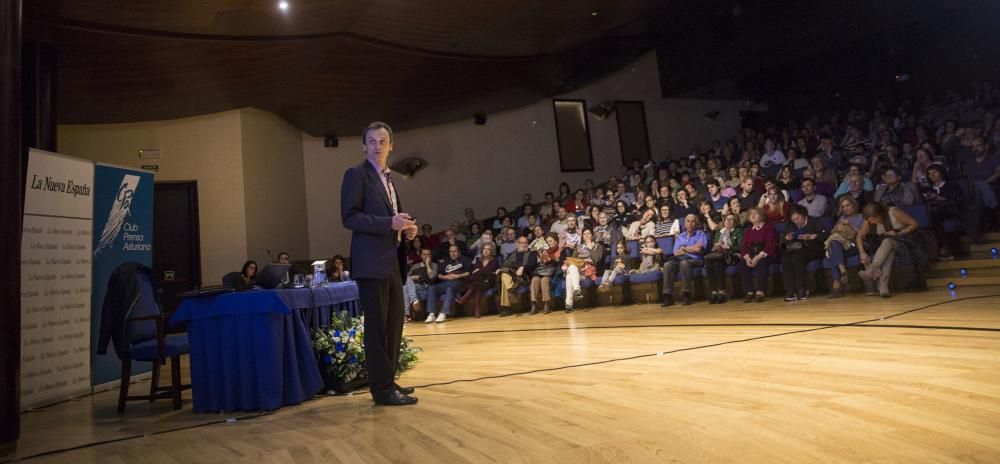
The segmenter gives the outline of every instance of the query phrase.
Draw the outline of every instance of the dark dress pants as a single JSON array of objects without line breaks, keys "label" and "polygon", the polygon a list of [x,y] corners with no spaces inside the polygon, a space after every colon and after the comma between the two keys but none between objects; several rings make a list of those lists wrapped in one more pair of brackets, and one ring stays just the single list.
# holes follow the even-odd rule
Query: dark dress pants
[{"label": "dark dress pants", "polygon": [[404,313],[398,309],[403,307],[403,297],[402,284],[398,264],[388,279],[357,279],[360,300],[364,313],[364,336],[366,363],[370,390],[374,399],[379,400],[386,398],[394,389],[396,368],[398,361],[404,318]]}]

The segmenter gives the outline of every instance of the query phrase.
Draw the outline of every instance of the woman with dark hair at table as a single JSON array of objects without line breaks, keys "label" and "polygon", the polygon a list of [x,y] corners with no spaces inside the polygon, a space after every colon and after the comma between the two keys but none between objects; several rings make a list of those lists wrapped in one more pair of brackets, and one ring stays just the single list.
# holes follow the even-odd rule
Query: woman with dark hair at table
[{"label": "woman with dark hair at table", "polygon": [[478,258],[469,276],[466,277],[464,282],[466,290],[460,297],[456,298],[456,302],[463,305],[470,301],[474,302],[474,317],[477,319],[481,317],[480,306],[480,300],[483,294],[494,285],[497,271],[499,267],[499,263],[496,257],[496,247],[492,242],[482,243],[481,251],[480,252],[482,257]]},{"label": "woman with dark hair at table", "polygon": [[250,290],[254,285],[256,281],[257,267],[258,267],[256,262],[252,260],[247,260],[242,266],[239,278],[236,283],[235,291],[241,291]]},{"label": "woman with dark hair at table", "polygon": [[344,272],[346,269],[346,262],[344,257],[338,254],[333,257],[330,265],[327,271],[329,282],[338,282],[344,280]]}]

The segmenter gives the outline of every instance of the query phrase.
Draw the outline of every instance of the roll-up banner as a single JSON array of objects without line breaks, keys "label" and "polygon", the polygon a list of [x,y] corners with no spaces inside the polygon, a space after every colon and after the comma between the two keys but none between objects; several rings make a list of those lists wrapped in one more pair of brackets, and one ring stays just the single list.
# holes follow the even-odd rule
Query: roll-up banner
[{"label": "roll-up banner", "polygon": [[21,259],[21,405],[24,410],[46,405],[91,391],[90,347],[91,343],[92,251],[94,163],[36,149],[30,149],[25,190]]},{"label": "roll-up banner", "polygon": [[[94,177],[95,191],[93,201],[94,220],[93,229],[93,268],[92,339],[94,346],[92,362],[93,385],[100,385],[120,380],[121,365],[112,345],[105,355],[97,355],[96,350],[103,304],[109,278],[118,266],[129,261],[137,262],[152,268],[154,178],[153,173],[98,163],[95,168]],[[133,375],[151,371],[151,363],[133,363]]]}]

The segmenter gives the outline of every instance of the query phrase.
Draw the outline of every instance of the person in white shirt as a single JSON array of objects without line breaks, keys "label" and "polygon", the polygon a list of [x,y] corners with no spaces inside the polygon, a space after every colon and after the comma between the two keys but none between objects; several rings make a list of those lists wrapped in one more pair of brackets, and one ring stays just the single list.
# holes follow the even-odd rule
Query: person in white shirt
[{"label": "person in white shirt", "polygon": [[829,209],[829,203],[827,198],[823,195],[816,192],[815,187],[815,180],[810,178],[804,178],[801,183],[800,188],[804,196],[797,204],[806,208],[809,216],[815,218],[826,216]]},{"label": "person in white shirt", "polygon": [[780,166],[784,164],[786,160],[785,154],[776,148],[774,143],[771,139],[767,139],[764,146],[765,150],[761,157],[759,164],[762,168],[770,168],[774,166]]}]

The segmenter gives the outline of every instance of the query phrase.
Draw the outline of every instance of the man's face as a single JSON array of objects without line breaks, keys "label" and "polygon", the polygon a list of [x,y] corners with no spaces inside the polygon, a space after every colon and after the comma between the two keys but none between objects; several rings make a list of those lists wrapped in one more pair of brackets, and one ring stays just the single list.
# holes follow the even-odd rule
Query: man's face
[{"label": "man's face", "polygon": [[421,251],[421,260],[424,261],[428,261],[430,260],[432,255],[430,250],[429,249],[425,249]]},{"label": "man's face", "polygon": [[813,182],[809,181],[805,181],[801,183],[801,187],[803,194],[807,196],[812,194],[815,190],[815,186]]},{"label": "man's face", "polygon": [[851,191],[855,193],[860,192],[863,186],[863,182],[860,176],[853,176],[849,178],[849,187]]},{"label": "man's face", "polygon": [[548,203],[552,203],[554,199],[554,196],[551,194],[546,194],[545,197],[545,202]]},{"label": "man's face", "polygon": [[584,183],[584,188],[588,190],[592,189],[593,187],[593,181],[589,179],[587,179]]},{"label": "man's face", "polygon": [[601,212],[600,214],[599,212],[598,220],[600,225],[607,225],[609,219],[607,213]]},{"label": "man's face", "polygon": [[446,241],[450,241],[454,240],[455,236],[455,234],[453,230],[449,229],[445,231],[445,235]]},{"label": "man's face", "polygon": [[562,220],[566,219],[567,215],[565,208],[559,207],[557,211],[557,217],[561,220]]},{"label": "man's face", "polygon": [[750,192],[752,191],[754,187],[754,183],[752,179],[747,179],[742,182],[742,187],[745,192]]},{"label": "man's face", "polygon": [[799,227],[803,227],[806,223],[806,216],[799,213],[794,213],[791,215],[791,219],[794,224]]},{"label": "man's face", "polygon": [[379,129],[369,130],[364,141],[364,150],[368,158],[384,164],[388,156],[392,149],[392,143],[388,131],[380,127]]},{"label": "man's face", "polygon": [[685,219],[685,225],[686,229],[689,233],[693,233],[693,232],[697,226],[697,218],[693,215],[688,215]]},{"label": "man's face", "polygon": [[424,235],[430,235],[432,231],[432,229],[430,225],[424,224],[421,229]]},{"label": "man's face", "polygon": [[894,186],[899,183],[899,177],[897,173],[893,170],[887,170],[883,175],[883,181],[890,186]]},{"label": "man's face", "polygon": [[514,229],[507,229],[506,234],[506,239],[509,241],[513,241],[517,238],[516,237]]},{"label": "man's face", "polygon": [[522,237],[517,240],[516,245],[517,245],[517,249],[519,252],[523,252],[527,250],[528,246],[528,242],[527,238],[523,237]]},{"label": "man's face", "polygon": [[981,138],[976,138],[972,144],[972,152],[978,156],[982,156],[986,150],[986,146],[984,140]]},{"label": "man's face", "polygon": [[[570,216],[566,218],[567,227],[570,229],[575,229],[577,225],[577,221],[575,216]],[[563,211],[564,216],[565,215],[565,211]]]},{"label": "man's face", "polygon": [[529,227],[535,225],[537,221],[537,216],[533,214],[527,216],[527,220]]},{"label": "man's face", "polygon": [[713,184],[708,184],[708,191],[711,195],[715,196],[718,192],[719,191],[719,187],[717,185]]},{"label": "man's face", "polygon": [[617,193],[620,195],[625,193],[625,191],[626,187],[624,183],[618,183],[616,186]]},{"label": "man's face", "polygon": [[280,254],[278,257],[278,263],[283,264],[288,264],[290,263],[290,259],[289,255],[285,254]]},{"label": "man's face", "polygon": [[474,219],[474,213],[473,209],[469,208],[466,208],[464,212],[467,219],[470,220]]},{"label": "man's face", "polygon": [[525,205],[526,204],[532,203],[532,197],[530,193],[524,193],[522,197],[522,201]]},{"label": "man's face", "polygon": [[459,255],[459,250],[457,246],[453,245],[449,248],[449,255],[452,260],[458,259]]}]

